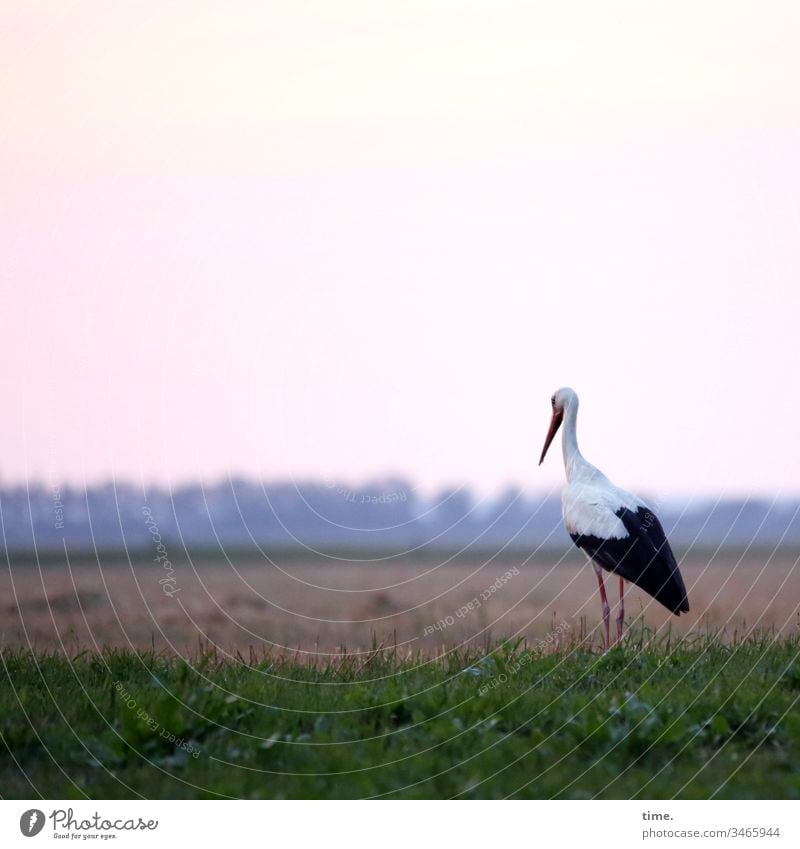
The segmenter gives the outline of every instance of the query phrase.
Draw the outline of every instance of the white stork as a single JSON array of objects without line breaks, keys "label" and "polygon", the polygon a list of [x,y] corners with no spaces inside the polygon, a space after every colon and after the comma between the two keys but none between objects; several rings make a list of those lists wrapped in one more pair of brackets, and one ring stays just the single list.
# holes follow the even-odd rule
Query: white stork
[{"label": "white stork", "polygon": [[563,421],[564,426],[562,443],[567,482],[562,494],[564,524],[573,541],[590,558],[598,580],[605,633],[606,646],[610,646],[609,606],[603,580],[603,569],[619,576],[619,609],[616,621],[617,642],[621,639],[624,621],[624,581],[628,580],[639,586],[676,615],[690,610],[684,583],[660,522],[653,512],[641,499],[611,483],[607,477],[584,459],[577,445],[576,424],[579,401],[574,389],[563,387],[552,396],[552,417],[539,463],[543,463],[547,450]]}]

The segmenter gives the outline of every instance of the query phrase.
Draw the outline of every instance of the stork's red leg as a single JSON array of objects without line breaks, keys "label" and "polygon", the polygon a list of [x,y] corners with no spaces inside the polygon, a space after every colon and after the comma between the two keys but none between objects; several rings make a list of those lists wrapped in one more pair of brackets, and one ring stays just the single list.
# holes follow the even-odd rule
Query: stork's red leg
[{"label": "stork's red leg", "polygon": [[598,582],[601,599],[603,620],[604,624],[605,640],[606,649],[610,648],[610,611],[601,568],[593,563]]},{"label": "stork's red leg", "polygon": [[616,618],[617,632],[617,644],[621,641],[623,633],[624,623],[624,579],[620,577],[619,580],[619,610]]}]

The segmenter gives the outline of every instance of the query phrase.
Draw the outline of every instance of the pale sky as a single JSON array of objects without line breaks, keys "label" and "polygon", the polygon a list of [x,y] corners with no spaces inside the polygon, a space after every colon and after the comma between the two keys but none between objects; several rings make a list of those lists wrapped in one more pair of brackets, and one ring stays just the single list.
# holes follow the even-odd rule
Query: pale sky
[{"label": "pale sky", "polygon": [[800,4],[780,3],[302,2],[7,2],[0,26],[0,276],[3,326],[0,482],[129,480],[171,483],[230,475],[356,481],[387,473],[406,474],[426,487],[465,482],[487,492],[510,482],[547,490],[564,479],[558,450],[537,469],[553,389],[568,384],[582,397],[578,436],[585,455],[622,486],[662,494],[799,493],[797,339],[800,307]]}]

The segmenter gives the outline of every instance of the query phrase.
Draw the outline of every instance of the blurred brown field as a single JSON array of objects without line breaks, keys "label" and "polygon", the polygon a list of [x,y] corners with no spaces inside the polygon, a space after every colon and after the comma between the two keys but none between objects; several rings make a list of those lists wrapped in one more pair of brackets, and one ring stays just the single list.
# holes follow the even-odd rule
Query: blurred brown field
[{"label": "blurred brown field", "polygon": [[[570,554],[506,555],[499,559],[429,556],[378,559],[370,562],[277,555],[271,561],[251,553],[216,559],[174,561],[170,583],[163,565],[151,560],[84,560],[37,565],[35,561],[15,563],[0,575],[2,646],[73,652],[128,646],[191,655],[203,647],[215,647],[223,655],[272,652],[297,654],[298,658],[369,650],[378,642],[407,652],[433,653],[460,645],[481,646],[502,637],[522,637],[530,644],[546,639],[548,648],[581,637],[598,642],[600,609],[595,576],[590,566]],[[723,629],[722,638],[734,640],[756,629],[771,629],[783,635],[799,631],[800,569],[796,552],[750,553],[689,554],[680,561],[692,608],[690,615],[674,617],[631,584],[626,587],[627,623],[643,622],[663,635]],[[607,577],[610,599],[617,599],[617,580]]]}]

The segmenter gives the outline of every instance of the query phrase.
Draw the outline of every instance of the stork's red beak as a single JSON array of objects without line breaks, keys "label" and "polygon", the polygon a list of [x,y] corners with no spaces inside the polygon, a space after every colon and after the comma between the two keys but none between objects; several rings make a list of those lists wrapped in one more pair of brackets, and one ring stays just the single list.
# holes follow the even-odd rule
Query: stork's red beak
[{"label": "stork's red beak", "polygon": [[539,463],[541,466],[549,447],[559,428],[562,422],[563,416],[563,410],[556,411],[554,410],[551,421],[542,452]]}]

